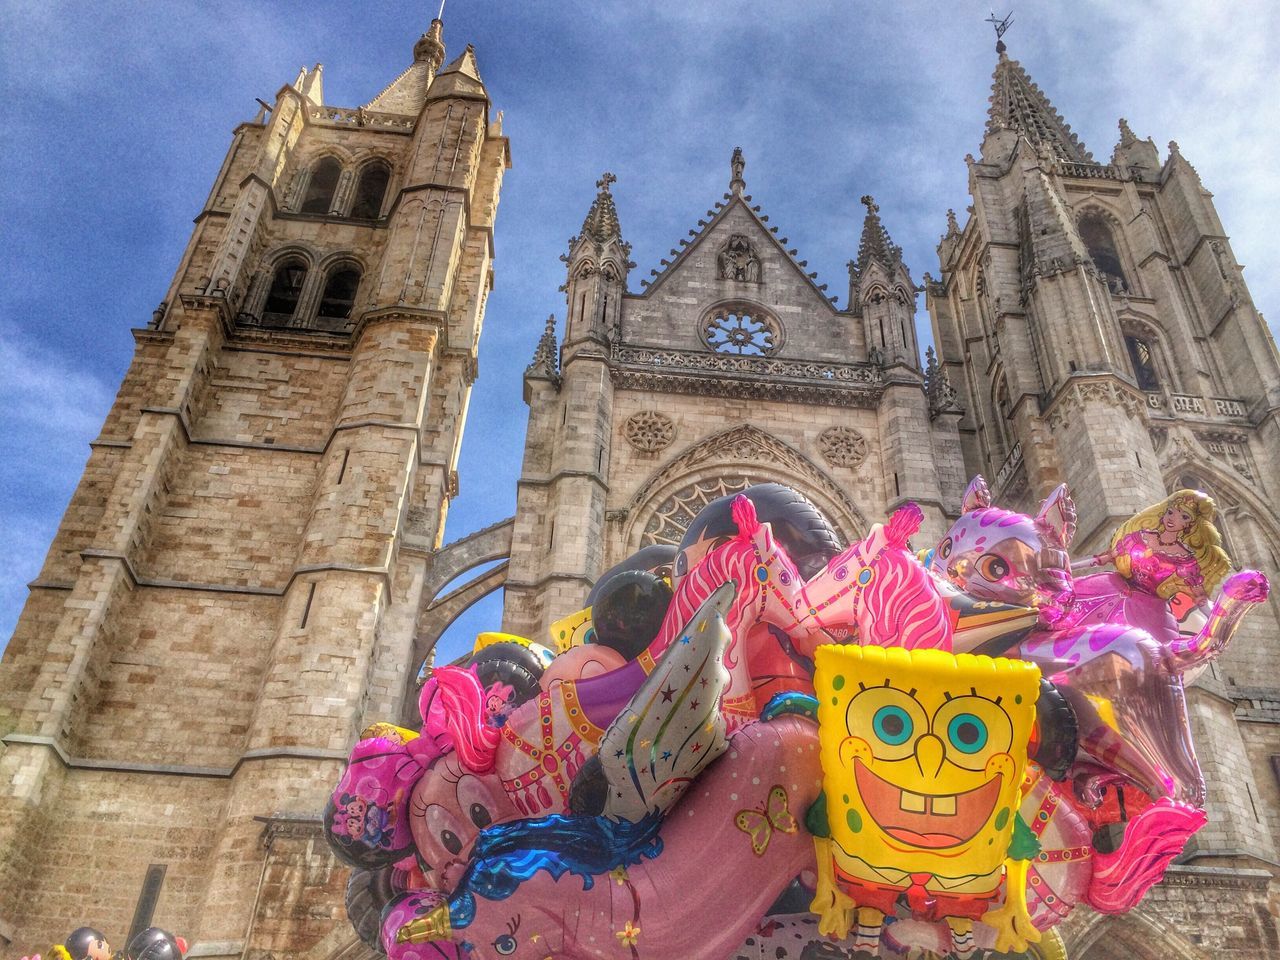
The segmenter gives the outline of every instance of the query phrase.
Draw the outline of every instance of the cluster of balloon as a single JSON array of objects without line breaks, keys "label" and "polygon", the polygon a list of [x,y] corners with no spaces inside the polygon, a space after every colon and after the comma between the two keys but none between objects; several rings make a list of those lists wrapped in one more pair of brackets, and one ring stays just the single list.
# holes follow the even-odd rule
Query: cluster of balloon
[{"label": "cluster of balloon", "polygon": [[[132,937],[123,951],[113,954],[106,938],[99,930],[86,926],[75,929],[62,943],[51,946],[43,960],[182,960],[188,949],[187,941],[160,928],[147,928]],[[42,960],[40,953],[22,959],[25,960]]]},{"label": "cluster of balloon", "polygon": [[[908,546],[924,515],[911,503],[846,547],[816,506],[788,487],[768,483],[712,502],[693,519],[680,547],[648,547],[601,575],[584,608],[555,623],[549,642],[486,634],[464,661],[431,671],[421,688],[418,730],[377,723],[362,734],[326,809],[325,830],[338,856],[353,866],[346,906],[360,939],[396,960],[518,957],[572,960],[741,957],[802,960],[851,955],[949,954],[963,960],[987,949],[1065,959],[1055,926],[1079,903],[1113,914],[1133,909],[1205,819],[1203,781],[1192,742],[1181,685],[1225,646],[1245,613],[1267,596],[1267,580],[1251,570],[1229,576],[1207,496],[1183,490],[1120,527],[1107,550],[1073,566],[1074,505],[1061,488],[1031,517],[995,508],[981,478],[974,478],[958,518],[941,542],[918,557]],[[1109,563],[1115,573],[1077,573]]]}]

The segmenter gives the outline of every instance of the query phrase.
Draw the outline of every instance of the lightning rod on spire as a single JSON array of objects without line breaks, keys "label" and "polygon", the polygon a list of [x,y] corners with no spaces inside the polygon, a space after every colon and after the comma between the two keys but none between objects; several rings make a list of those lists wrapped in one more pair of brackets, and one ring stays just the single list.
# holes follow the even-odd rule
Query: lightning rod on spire
[{"label": "lightning rod on spire", "polygon": [[442,20],[446,0],[441,0],[437,17],[436,20]]}]

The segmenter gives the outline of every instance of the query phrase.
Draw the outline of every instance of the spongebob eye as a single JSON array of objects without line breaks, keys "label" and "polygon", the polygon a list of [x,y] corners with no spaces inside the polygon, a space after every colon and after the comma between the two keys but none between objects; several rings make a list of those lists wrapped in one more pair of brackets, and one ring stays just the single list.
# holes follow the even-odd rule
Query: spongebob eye
[{"label": "spongebob eye", "polygon": [[907,741],[911,737],[913,730],[912,720],[906,710],[899,706],[889,705],[880,708],[874,715],[872,724],[874,732],[879,739],[890,746],[899,746]]},{"label": "spongebob eye", "polygon": [[950,537],[947,537],[938,548],[938,555],[944,560],[948,558],[952,551],[952,541]]},{"label": "spongebob eye", "polygon": [[947,727],[948,738],[954,747],[965,754],[976,754],[985,747],[989,738],[986,724],[978,717],[969,713],[963,713],[952,718]]},{"label": "spongebob eye", "polygon": [[932,728],[940,737],[945,733],[948,760],[956,765],[969,770],[981,770],[993,756],[1008,752],[1013,744],[1013,728],[1009,715],[998,701],[974,694],[954,697],[939,708],[932,721]]},{"label": "spongebob eye", "polygon": [[913,754],[915,739],[929,727],[928,716],[921,704],[914,697],[915,690],[909,692],[888,685],[866,686],[858,684],[863,688],[851,698],[845,711],[846,730],[851,737],[862,740],[876,759],[887,761],[903,760]]},{"label": "spongebob eye", "polygon": [[986,553],[979,558],[976,564],[976,569],[979,575],[988,582],[998,582],[1008,575],[1010,568],[1009,564],[1004,558],[992,553]]},{"label": "spongebob eye", "polygon": [[517,941],[511,934],[502,934],[493,941],[494,950],[501,956],[508,956],[516,952],[517,946]]}]

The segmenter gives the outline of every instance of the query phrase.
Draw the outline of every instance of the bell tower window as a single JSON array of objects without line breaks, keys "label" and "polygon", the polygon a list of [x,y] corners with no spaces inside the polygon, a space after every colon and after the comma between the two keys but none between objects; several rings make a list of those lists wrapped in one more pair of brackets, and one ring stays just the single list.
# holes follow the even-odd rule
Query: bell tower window
[{"label": "bell tower window", "polygon": [[299,209],[301,213],[325,214],[329,212],[341,173],[341,166],[334,157],[325,157],[317,162],[312,170],[303,201]]},{"label": "bell tower window", "polygon": [[385,164],[378,162],[367,165],[361,172],[350,214],[352,218],[377,219],[380,215],[390,177],[390,170]]},{"label": "bell tower window", "polygon": [[1129,286],[1125,277],[1121,259],[1110,228],[1102,216],[1095,214],[1088,214],[1080,220],[1078,227],[1080,236],[1095,266],[1113,294],[1129,293]]},{"label": "bell tower window", "polygon": [[307,273],[307,266],[300,261],[290,260],[279,266],[274,275],[263,310],[263,322],[268,325],[288,325],[296,312]]},{"label": "bell tower window", "polygon": [[[330,273],[324,289],[317,314],[319,321],[346,321],[351,317],[361,274],[359,270],[352,266],[342,266]],[[322,327],[330,325],[322,323]]]},{"label": "bell tower window", "polygon": [[1153,346],[1150,341],[1134,335],[1126,335],[1124,339],[1129,355],[1136,381],[1140,389],[1147,391],[1157,391],[1160,387],[1160,382],[1155,362]]}]

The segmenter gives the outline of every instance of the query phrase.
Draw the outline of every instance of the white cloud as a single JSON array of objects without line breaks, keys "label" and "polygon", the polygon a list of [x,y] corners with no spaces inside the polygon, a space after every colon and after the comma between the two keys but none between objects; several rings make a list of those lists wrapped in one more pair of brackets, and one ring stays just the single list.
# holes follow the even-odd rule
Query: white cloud
[{"label": "white cloud", "polygon": [[25,584],[37,576],[63,510],[80,476],[89,452],[88,444],[98,432],[114,393],[101,379],[85,371],[81,363],[72,362],[21,338],[14,330],[0,327],[0,433],[4,455],[0,457],[0,495],[5,519],[6,565],[0,588],[0,648],[6,645],[26,594]]}]

